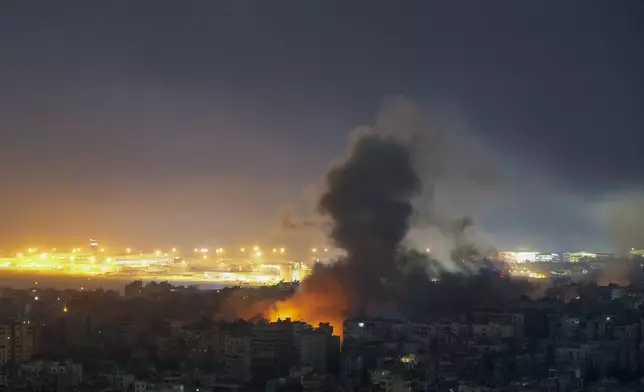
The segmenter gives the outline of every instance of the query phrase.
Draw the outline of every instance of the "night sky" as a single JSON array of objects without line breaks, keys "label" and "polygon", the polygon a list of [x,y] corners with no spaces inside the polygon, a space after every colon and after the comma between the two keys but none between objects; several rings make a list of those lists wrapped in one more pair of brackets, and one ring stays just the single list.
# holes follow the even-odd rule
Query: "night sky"
[{"label": "night sky", "polygon": [[[478,234],[498,247],[553,250],[611,250],[644,245],[644,35],[644,2],[638,0],[606,1],[279,1],[44,1],[12,0],[0,2],[0,248],[38,244],[76,244],[93,235],[108,242],[145,246],[250,243],[316,244],[315,233],[289,233],[280,229],[280,216],[286,209],[300,215],[311,213],[315,190],[332,160],[345,154],[349,133],[359,125],[370,125],[389,98],[401,95],[458,129],[475,149],[485,151],[502,182],[503,196],[480,196],[466,182],[445,180],[436,192],[452,205],[438,204],[433,208],[473,216]],[[421,229],[414,234],[415,241],[432,245],[432,237]],[[446,162],[467,162],[471,157],[455,151]]]}]

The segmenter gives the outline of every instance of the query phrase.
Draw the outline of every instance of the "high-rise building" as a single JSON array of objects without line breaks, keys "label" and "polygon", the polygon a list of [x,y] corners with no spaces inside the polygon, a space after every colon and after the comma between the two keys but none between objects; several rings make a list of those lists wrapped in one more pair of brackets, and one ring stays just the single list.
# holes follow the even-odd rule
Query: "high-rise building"
[{"label": "high-rise building", "polygon": [[0,324],[0,386],[6,386],[8,376],[6,364],[11,363],[18,365],[31,359],[34,349],[34,340],[35,335],[33,325],[22,322],[16,322],[15,321]]}]

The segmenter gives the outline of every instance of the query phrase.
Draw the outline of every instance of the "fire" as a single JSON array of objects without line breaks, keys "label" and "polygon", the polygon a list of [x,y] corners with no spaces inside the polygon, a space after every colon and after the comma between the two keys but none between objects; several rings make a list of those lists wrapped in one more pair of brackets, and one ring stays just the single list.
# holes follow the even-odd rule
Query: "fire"
[{"label": "fire", "polygon": [[348,310],[348,301],[344,291],[338,281],[334,279],[316,279],[314,278],[305,280],[300,288],[292,297],[287,300],[274,303],[264,312],[264,316],[271,321],[283,320],[289,318],[294,321],[303,321],[316,327],[320,323],[327,322],[333,327],[334,333],[342,338],[342,327],[343,321]]}]

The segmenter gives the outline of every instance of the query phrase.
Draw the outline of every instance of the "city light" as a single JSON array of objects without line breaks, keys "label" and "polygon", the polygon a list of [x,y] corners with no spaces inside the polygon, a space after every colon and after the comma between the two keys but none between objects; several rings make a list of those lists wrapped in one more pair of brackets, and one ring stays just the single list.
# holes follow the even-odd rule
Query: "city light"
[{"label": "city light", "polygon": [[243,248],[240,248],[241,253],[242,252],[245,252],[245,248],[241,247]]},{"label": "city light", "polygon": [[46,253],[42,253],[39,257],[43,260],[47,258],[47,254]]},{"label": "city light", "polygon": [[18,257],[23,257],[23,254],[22,253],[18,253],[17,256]]},{"label": "city light", "polygon": [[285,248],[280,248],[280,253],[283,253],[281,254],[285,253]]},{"label": "city light", "polygon": [[129,253],[127,254],[131,253],[131,248],[126,248],[126,253]]},{"label": "city light", "polygon": [[256,254],[256,256],[261,257],[263,255],[261,251],[257,251]]},{"label": "city light", "polygon": [[156,256],[160,256],[161,255],[161,251],[160,250],[156,250],[155,252]]},{"label": "city light", "polygon": [[36,251],[36,248],[29,248],[28,251],[30,253],[32,253]]},{"label": "city light", "polygon": [[63,312],[67,313],[68,311],[68,307],[66,306],[63,307]]},{"label": "city light", "polygon": [[311,249],[312,253],[316,253],[317,252],[317,248],[313,248]]},{"label": "city light", "polygon": [[177,249],[176,248],[172,248],[172,251],[173,253],[177,251]]}]

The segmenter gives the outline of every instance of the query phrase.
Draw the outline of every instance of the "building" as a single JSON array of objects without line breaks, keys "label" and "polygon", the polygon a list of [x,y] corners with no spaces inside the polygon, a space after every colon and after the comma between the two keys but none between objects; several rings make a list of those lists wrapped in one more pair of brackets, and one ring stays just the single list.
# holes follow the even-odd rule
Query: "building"
[{"label": "building", "polygon": [[8,374],[6,365],[9,363],[19,365],[30,360],[33,354],[35,337],[34,326],[26,322],[12,322],[0,324],[0,386],[6,386]]},{"label": "building", "polygon": [[300,355],[300,363],[304,366],[309,366],[317,373],[325,373],[328,371],[329,343],[330,336],[323,332],[315,330],[317,331],[308,331],[301,334]]},{"label": "building", "polygon": [[248,382],[251,377],[251,339],[249,334],[244,331],[233,330],[226,334],[224,346],[224,366],[226,371],[229,376],[237,379],[243,382]]}]

